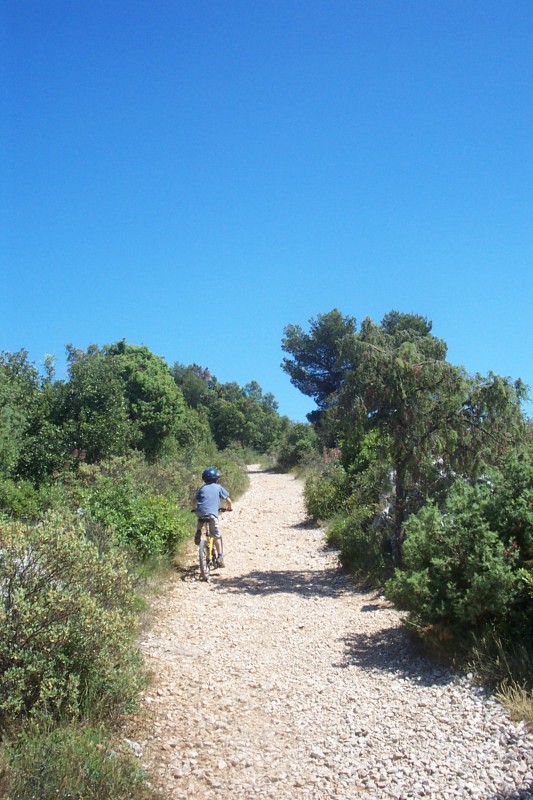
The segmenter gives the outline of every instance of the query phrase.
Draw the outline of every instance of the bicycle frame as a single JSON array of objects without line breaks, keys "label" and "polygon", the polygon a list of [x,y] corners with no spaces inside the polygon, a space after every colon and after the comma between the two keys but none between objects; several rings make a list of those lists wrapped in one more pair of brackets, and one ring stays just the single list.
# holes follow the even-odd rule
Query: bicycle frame
[{"label": "bicycle frame", "polygon": [[215,537],[211,535],[208,518],[200,520],[202,534],[199,546],[199,563],[202,580],[209,581],[212,570],[218,568],[217,553],[215,545]]}]

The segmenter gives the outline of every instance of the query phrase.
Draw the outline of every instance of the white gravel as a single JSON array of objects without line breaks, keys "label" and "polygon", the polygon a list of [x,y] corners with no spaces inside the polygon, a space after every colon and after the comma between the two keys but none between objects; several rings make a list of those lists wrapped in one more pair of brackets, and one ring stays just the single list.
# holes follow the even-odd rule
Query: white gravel
[{"label": "white gravel", "polygon": [[370,800],[421,798],[475,798],[479,800],[533,800],[533,739],[522,724],[511,723],[500,706],[465,678],[453,676],[416,656],[400,626],[400,616],[378,595],[356,591],[338,565],[336,553],[325,546],[322,532],[305,523],[301,484],[290,476],[262,473],[250,467],[251,488],[222,520],[227,568],[218,572],[209,584],[199,581],[192,536],[189,565],[154,603],[153,623],[140,644],[154,678],[144,696],[141,712],[125,724],[124,735],[133,751],[154,776],[154,782],[172,799],[207,798],[366,798]]}]

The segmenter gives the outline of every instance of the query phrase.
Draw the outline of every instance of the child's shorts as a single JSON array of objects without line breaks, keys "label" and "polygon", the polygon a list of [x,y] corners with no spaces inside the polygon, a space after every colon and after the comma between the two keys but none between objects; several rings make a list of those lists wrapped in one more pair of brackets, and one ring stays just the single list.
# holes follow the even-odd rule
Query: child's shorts
[{"label": "child's shorts", "polygon": [[201,523],[207,520],[209,524],[210,535],[217,539],[221,538],[221,534],[218,523],[218,517],[212,514],[211,515],[199,517],[198,520],[198,527],[200,527]]}]

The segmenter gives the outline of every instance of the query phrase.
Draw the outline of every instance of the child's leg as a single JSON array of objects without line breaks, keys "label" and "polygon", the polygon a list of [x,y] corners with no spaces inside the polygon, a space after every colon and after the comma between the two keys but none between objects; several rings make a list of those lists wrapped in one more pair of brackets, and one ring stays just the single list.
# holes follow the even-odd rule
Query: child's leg
[{"label": "child's leg", "polygon": [[194,540],[195,545],[199,545],[201,540],[202,528],[202,523],[200,518],[197,518],[197,527],[195,535]]},{"label": "child's leg", "polygon": [[223,556],[223,546],[222,539],[220,531],[218,524],[218,518],[213,516],[209,520],[210,532],[214,539],[215,548],[216,552],[219,557]]}]

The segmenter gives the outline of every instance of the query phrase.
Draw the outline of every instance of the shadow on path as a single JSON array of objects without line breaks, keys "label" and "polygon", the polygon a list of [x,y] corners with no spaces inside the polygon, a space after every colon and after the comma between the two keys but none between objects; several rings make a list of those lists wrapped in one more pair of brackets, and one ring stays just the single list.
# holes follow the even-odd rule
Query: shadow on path
[{"label": "shadow on path", "polygon": [[302,530],[315,531],[320,530],[320,526],[312,520],[306,519],[298,523],[287,526],[291,529],[298,530]]},{"label": "shadow on path", "polygon": [[175,568],[175,570],[181,581],[190,582],[202,581],[202,580],[198,563],[194,563],[188,566],[179,566]]},{"label": "shadow on path", "polygon": [[[417,684],[426,686],[445,685],[455,680],[453,674],[435,665],[420,655],[403,628],[391,625],[388,619],[388,626],[371,633],[355,630],[344,637],[344,655],[342,661],[335,665],[342,670],[355,665],[363,669],[385,671]],[[359,593],[347,580],[346,573],[340,568],[336,570],[318,571],[293,569],[289,570],[252,571],[244,575],[233,578],[224,577],[218,586],[221,591],[254,596],[279,594],[296,594],[306,599],[317,597],[335,598],[350,595],[355,598]],[[366,603],[354,609],[354,614],[361,613],[364,619],[367,614],[389,612],[389,608],[378,603]],[[360,596],[368,600],[368,594],[361,592]],[[354,626],[358,625],[354,615]]]},{"label": "shadow on path", "polygon": [[298,594],[308,598],[315,596],[337,597],[346,593],[351,590],[347,584],[344,570],[340,569],[328,571],[299,570],[295,569],[287,570],[256,570],[234,578],[224,579],[223,586],[224,590],[229,592],[255,595],[278,594]]},{"label": "shadow on path", "polygon": [[533,783],[529,783],[529,784],[517,790],[513,790],[509,792],[498,792],[492,796],[489,800],[533,800]]},{"label": "shadow on path", "polygon": [[[415,645],[411,642],[403,628],[394,626],[385,628],[371,633],[361,632],[354,632],[344,637],[345,652],[343,661],[337,665],[343,669],[354,665],[370,670],[380,670],[392,673],[397,677],[411,681],[424,686],[445,685],[451,683],[455,677],[452,672],[433,664],[419,653]],[[367,605],[363,610],[369,609]]]}]

